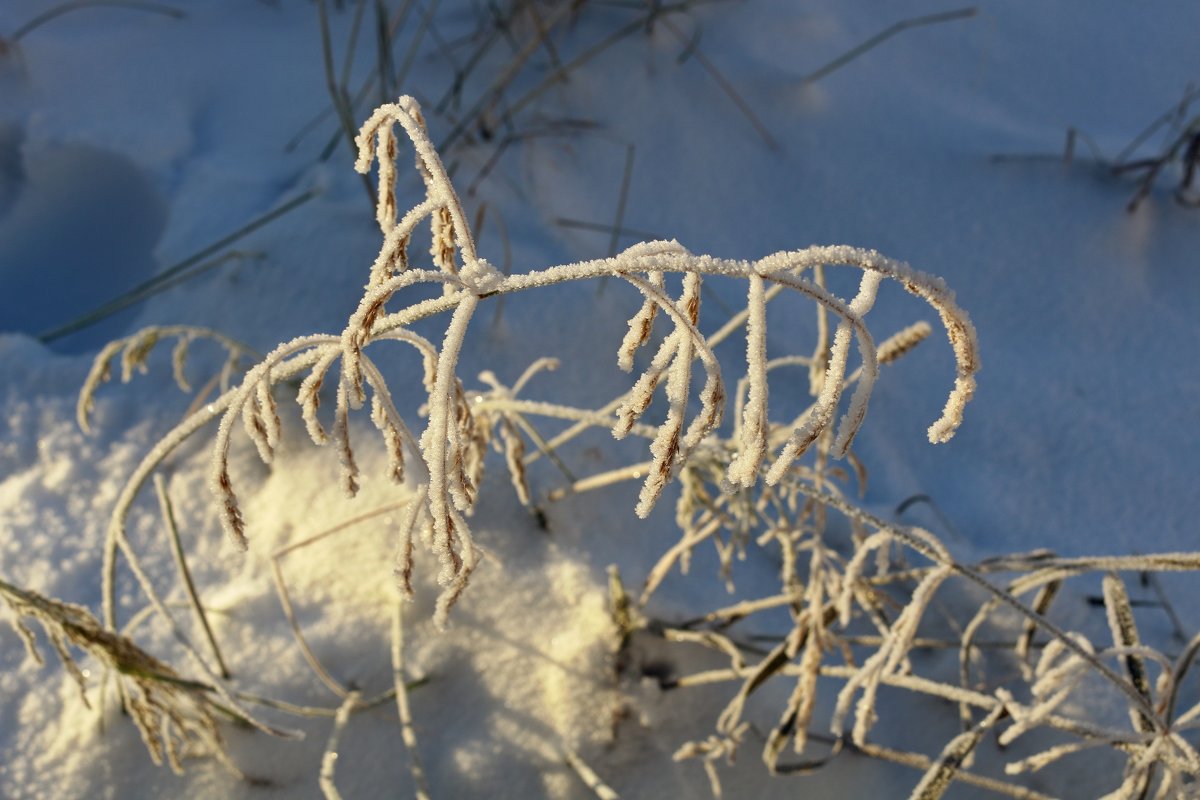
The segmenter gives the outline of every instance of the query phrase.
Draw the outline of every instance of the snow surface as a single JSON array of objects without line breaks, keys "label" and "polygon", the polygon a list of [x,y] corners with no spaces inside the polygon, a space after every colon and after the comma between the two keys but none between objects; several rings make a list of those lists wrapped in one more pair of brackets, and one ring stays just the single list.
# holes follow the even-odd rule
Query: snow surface
[{"label": "snow surface", "polygon": [[[871,472],[867,503],[884,513],[914,493],[931,495],[953,530],[919,507],[907,512],[962,552],[982,555],[1048,547],[1065,554],[1194,550],[1200,509],[1200,372],[1192,355],[1200,328],[1199,212],[1172,203],[1170,169],[1136,214],[1124,211],[1134,183],[1110,178],[1084,160],[993,163],[992,154],[1058,153],[1069,125],[1087,132],[1110,157],[1200,78],[1200,7],[1193,3],[980,3],[976,18],[907,31],[812,86],[804,76],[903,16],[948,10],[944,5],[751,0],[700,6],[678,19],[755,110],[780,147],[771,150],[694,59],[676,63],[682,44],[666,31],[635,36],[572,75],[569,86],[544,97],[543,112],[600,121],[601,132],[516,147],[468,205],[489,204],[481,251],[494,265],[504,262],[495,217],[504,218],[515,271],[605,254],[609,235],[556,225],[559,217],[611,224],[628,144],[637,146],[624,225],[722,257],[754,257],[822,242],[871,247],[945,278],[975,322],[984,349],[979,391],[955,440],[934,448],[924,440],[954,377],[945,342],[928,343],[880,379],[856,450]],[[317,164],[331,121],[286,153],[283,145],[327,103],[314,4],[212,0],[188,5],[184,20],[114,8],[69,13],[0,50],[0,577],[98,610],[101,545],[108,514],[126,474],[187,407],[161,354],[132,386],[101,389],[92,437],[76,428],[73,405],[94,353],[110,338],[148,324],[211,326],[262,351],[297,334],[340,330],[358,297],[379,241],[347,150]],[[669,760],[680,742],[706,735],[724,695],[679,699],[649,683],[622,700],[609,677],[605,568],[615,562],[634,586],[673,537],[669,510],[638,522],[630,485],[547,505],[545,531],[514,501],[499,463],[491,465],[473,527],[488,556],[443,634],[430,625],[434,590],[426,583],[407,616],[409,672],[432,677],[411,699],[422,754],[435,797],[590,797],[558,750],[569,744],[623,797],[707,797],[700,765]],[[268,472],[242,447],[233,466],[246,498],[251,552],[243,557],[225,542],[208,502],[203,448],[194,443],[172,462],[169,486],[201,593],[242,689],[311,705],[338,704],[302,662],[274,595],[269,553],[396,498],[363,448],[363,495],[350,503],[336,489],[336,458],[307,444],[295,413],[276,469]],[[7,797],[319,797],[317,774],[330,720],[303,720],[300,744],[228,729],[232,758],[275,790],[238,783],[210,761],[192,762],[183,778],[152,765],[134,730],[111,706],[100,721],[57,665],[36,666],[8,625],[0,625],[0,795]],[[535,379],[528,394],[593,408],[625,389],[614,355],[637,298],[616,284],[599,296],[592,285],[508,298],[494,325],[482,313],[459,374],[489,369],[509,382],[538,356],[560,357],[563,368]],[[330,671],[369,694],[389,686],[388,625],[392,542],[385,516],[287,556],[282,564],[306,635]],[[34,339],[312,187],[316,199],[234,245],[243,256],[48,347]],[[409,776],[392,705],[354,715],[339,747],[338,787],[346,797],[409,796]],[[813,796],[906,796],[917,774],[842,757],[803,784]],[[177,585],[151,496],[133,514],[129,533],[163,590]],[[801,779],[768,779],[751,745],[723,776],[731,797],[792,797]],[[722,590],[701,558],[689,578],[665,583],[661,614],[682,613],[691,598]],[[809,348],[812,316],[771,313],[767,354]],[[872,319],[878,331],[898,330],[929,311],[893,287],[882,292]],[[628,453],[595,434],[569,456],[581,475],[615,467]],[[450,78],[444,58],[422,56],[404,89],[437,98]],[[52,0],[4,0],[0,37],[54,4]],[[471,30],[470,4],[442,2],[436,23],[447,41]],[[774,567],[750,559],[735,575],[742,587],[771,579]],[[168,633],[147,628],[138,635],[152,652],[178,656]],[[559,473],[541,463],[530,477],[540,494],[562,483]],[[123,575],[122,620],[142,601]],[[333,13],[335,42],[344,41],[351,13]],[[372,47],[363,47],[355,75],[372,69]],[[936,749],[954,728],[951,720],[926,743]],[[1185,625],[1196,629],[1195,605],[1180,606]],[[756,699],[769,725],[775,715],[767,695]],[[435,141],[450,126],[431,116]],[[717,299],[737,305],[739,286]]]}]

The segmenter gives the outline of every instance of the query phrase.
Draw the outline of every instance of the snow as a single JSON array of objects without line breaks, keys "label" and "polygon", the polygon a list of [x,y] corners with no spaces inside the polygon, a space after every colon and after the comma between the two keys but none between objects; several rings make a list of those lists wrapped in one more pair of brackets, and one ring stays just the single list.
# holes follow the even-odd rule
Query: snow
[{"label": "snow", "polygon": [[[866,504],[884,516],[911,495],[929,495],[952,529],[924,506],[902,516],[930,527],[962,558],[1048,547],[1065,555],[1193,550],[1200,511],[1200,372],[1190,354],[1199,333],[1198,212],[1171,201],[1180,171],[1169,168],[1135,214],[1124,210],[1136,183],[1110,177],[1086,158],[994,162],[994,154],[1059,154],[1069,126],[1086,132],[1110,159],[1200,77],[1200,9],[1185,0],[1144,8],[1111,0],[1087,6],[982,2],[976,17],[906,31],[812,85],[802,78],[904,15],[944,12],[945,6],[758,0],[698,5],[672,22],[698,42],[780,145],[773,150],[671,32],[637,33],[581,68],[534,104],[541,117],[595,121],[600,127],[514,144],[494,172],[468,191],[491,149],[455,150],[455,184],[470,214],[487,204],[479,256],[510,273],[606,256],[629,144],[634,147],[623,225],[719,258],[749,259],[826,242],[873,248],[944,279],[977,328],[984,367],[955,439],[933,447],[925,437],[955,379],[954,352],[938,334],[880,373],[854,449],[871,474]],[[14,44],[3,39],[53,0],[6,0],[0,13],[0,377],[0,579],[100,611],[104,530],[127,476],[192,403],[172,382],[168,344],[130,384],[99,389],[91,436],[75,425],[75,398],[103,344],[146,325],[203,324],[265,353],[298,335],[340,332],[357,306],[379,248],[379,231],[343,141],[325,163],[316,157],[337,126],[331,116],[289,150],[285,145],[328,103],[314,3],[220,0],[188,5],[183,20],[123,8],[85,8],[46,23]],[[561,755],[570,746],[622,797],[708,796],[703,768],[670,760],[683,741],[706,738],[727,695],[665,692],[651,679],[617,690],[606,596],[609,563],[636,587],[676,536],[669,508],[637,520],[633,481],[543,506],[546,528],[514,498],[500,457],[491,457],[471,527],[482,558],[444,633],[434,625],[437,565],[418,555],[415,602],[405,608],[407,673],[430,680],[409,694],[432,797],[592,797]],[[229,459],[247,519],[245,555],[223,536],[208,487],[206,434],[184,446],[165,476],[195,579],[240,690],[329,709],[341,702],[304,664],[271,580],[271,553],[409,495],[384,480],[388,458],[365,418],[351,422],[362,487],[353,502],[342,497],[336,455],[308,442],[299,410],[288,400],[272,469],[237,432]],[[0,623],[0,795],[8,797],[264,797],[268,790],[234,779],[212,760],[191,760],[182,778],[155,766],[111,699],[102,716],[88,710],[49,651],[45,668],[28,659],[13,628]],[[614,358],[642,295],[615,281],[550,287],[480,303],[457,367],[469,384],[485,368],[509,385],[537,357],[557,357],[562,367],[534,378],[521,396],[596,409],[631,385]],[[330,674],[372,696],[392,686],[389,646],[398,509],[352,526],[279,559],[306,638]],[[731,797],[812,796],[905,796],[919,774],[844,756],[810,778],[769,778],[752,743],[721,777]],[[332,721],[261,710],[264,720],[305,732],[297,743],[223,725],[234,762],[287,797],[320,796],[317,775]],[[346,798],[412,793],[393,702],[352,715],[338,749],[337,787]],[[49,346],[35,339],[311,189],[317,196],[232,245],[239,256]],[[181,627],[201,642],[179,585],[151,491],[130,514],[129,537]],[[712,555],[698,553],[689,576],[664,580],[658,613],[673,619],[723,591]],[[761,360],[812,349],[814,316],[801,304],[770,306]],[[585,436],[566,456],[579,477],[646,460],[645,442],[614,443],[603,431]],[[879,339],[933,314],[885,280],[870,317]],[[427,41],[404,86],[431,108],[451,81],[445,55]],[[398,406],[413,410],[423,399],[417,358],[381,354]],[[770,401],[789,420],[809,402],[806,370],[773,370]],[[745,302],[745,284],[713,281],[700,320],[706,334]],[[472,4],[443,1],[435,17],[445,43],[473,30]],[[187,661],[167,629],[146,623],[137,641],[172,664]],[[647,643],[639,658],[691,669],[721,662]],[[773,580],[776,566],[753,555],[734,567],[739,588]],[[217,348],[197,342],[188,369],[194,385],[221,365]],[[787,686],[755,694],[750,705],[766,727],[775,723]],[[406,210],[420,193],[401,141],[396,202]],[[122,568],[117,610],[124,624],[145,601]],[[564,482],[545,458],[529,468],[535,499]],[[353,72],[360,80],[374,69],[374,31],[365,23]],[[615,9],[590,9],[568,36],[583,43]],[[934,753],[957,732],[950,714],[918,740]],[[354,6],[330,12],[335,44],[346,41]],[[1167,581],[1180,596],[1196,598],[1193,576]],[[736,335],[717,354],[736,361],[746,348]],[[831,273],[831,289],[853,297],[856,283]],[[427,112],[435,143],[453,123]],[[1179,603],[1185,627],[1196,629],[1195,604]],[[599,232],[557,224],[563,218],[603,225]],[[472,280],[497,285],[497,274],[481,267]],[[402,61],[416,16],[395,45]],[[830,718],[830,691],[813,718]],[[621,234],[618,251],[644,237]]]}]

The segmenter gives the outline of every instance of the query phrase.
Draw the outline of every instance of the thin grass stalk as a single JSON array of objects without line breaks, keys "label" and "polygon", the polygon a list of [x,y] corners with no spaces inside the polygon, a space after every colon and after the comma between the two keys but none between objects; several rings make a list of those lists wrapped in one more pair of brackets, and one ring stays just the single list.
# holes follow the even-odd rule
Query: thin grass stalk
[{"label": "thin grass stalk", "polygon": [[802,81],[807,84],[811,84],[833,73],[894,36],[912,28],[949,22],[973,17],[979,12],[975,6],[961,9],[904,19],[892,25],[809,74]]},{"label": "thin grass stalk", "polygon": [[210,683],[213,690],[239,719],[256,728],[271,735],[289,739],[295,739],[301,737],[298,732],[271,727],[257,719],[238,702],[179,628],[141,565],[140,560],[121,530],[117,536],[117,543],[140,587],[158,614],[166,623],[173,636],[182,646],[189,657]]},{"label": "thin grass stalk", "polygon": [[186,559],[170,499],[163,478],[157,472],[154,476],[154,485],[163,519],[169,535],[172,552],[192,609],[204,633],[222,678],[228,679],[230,674],[207,618],[206,613],[197,593]]},{"label": "thin grass stalk", "polygon": [[[440,0],[428,0],[425,13],[421,18],[419,25],[413,36],[404,58],[395,76],[395,86],[400,90],[404,89],[409,74],[419,52],[421,44],[431,27],[434,15],[440,4]],[[398,20],[406,20],[410,9],[414,4],[414,0],[407,0],[400,13]]]},{"label": "thin grass stalk", "polygon": [[[959,768],[954,777],[962,783],[1021,800],[1057,800],[1053,796],[997,779],[981,775]],[[852,752],[915,769],[927,771],[936,764],[934,760],[921,754],[903,751],[870,743],[861,745],[846,745]]]},{"label": "thin grass stalk", "polygon": [[403,604],[397,601],[393,606],[393,613],[391,639],[391,652],[395,699],[401,728],[401,737],[409,757],[409,768],[413,781],[416,800],[430,800],[426,777],[422,765],[407,691],[410,685],[405,681],[404,652]]},{"label": "thin grass stalk", "polygon": [[328,672],[312,650],[303,633],[296,616],[295,611],[282,571],[279,556],[275,555],[271,559],[272,575],[283,612],[304,659],[312,671],[336,696],[345,699],[356,693],[352,691],[335,678]]},{"label": "thin grass stalk", "polygon": [[28,34],[50,21],[66,14],[83,9],[100,7],[121,8],[159,14],[182,20],[187,15],[184,11],[165,4],[138,0],[77,0],[73,2],[65,2],[55,6],[37,15],[20,26],[7,37],[13,44],[17,43]]},{"label": "thin grass stalk", "polygon": [[611,257],[616,255],[618,250],[620,234],[622,229],[632,176],[636,147],[631,143],[626,146],[624,165],[616,209],[609,242],[607,255]]},{"label": "thin grass stalk", "polygon": [[379,104],[389,103],[395,95],[391,83],[394,67],[391,49],[391,36],[389,30],[388,12],[384,0],[375,0],[374,4],[375,12],[375,35],[377,54],[377,70],[379,85]]},{"label": "thin grass stalk", "polygon": [[357,44],[363,17],[368,0],[356,0],[354,12],[343,58],[342,70],[337,83],[343,95],[348,91],[357,48]]},{"label": "thin grass stalk", "polygon": [[[209,245],[100,306],[62,325],[39,334],[37,339],[46,344],[90,326],[124,309],[203,272],[220,262],[208,265],[203,264],[206,259],[244,237],[315,198],[320,193],[320,189],[311,189],[248,223],[232,233]],[[197,269],[189,271],[194,265],[201,265]]]},{"label": "thin grass stalk", "polygon": [[[352,154],[356,154],[355,140],[355,128],[348,104],[345,88],[339,84],[335,72],[330,26],[326,0],[316,0],[321,38],[321,48],[327,88],[348,144]],[[352,36],[357,37],[357,25]]]},{"label": "thin grass stalk", "polygon": [[327,744],[322,757],[319,778],[319,785],[324,795],[327,800],[341,800],[341,796],[335,785],[336,767],[339,755],[337,750],[340,738],[352,713],[357,709],[360,698],[359,691],[354,691],[347,694],[344,701],[337,711]]},{"label": "thin grass stalk", "polygon": [[620,800],[618,793],[611,789],[579,755],[576,751],[569,746],[564,744],[560,749],[565,762],[596,797],[600,800]]},{"label": "thin grass stalk", "polygon": [[999,706],[981,720],[971,729],[957,736],[947,744],[936,761],[932,761],[921,780],[911,793],[910,800],[941,800],[953,781],[958,778],[966,761],[985,735],[1005,713],[1003,706]]},{"label": "thin grass stalk", "polygon": [[[352,158],[356,157],[355,130],[347,87],[339,86],[335,72],[334,59],[326,0],[317,0],[317,7],[320,25],[322,57],[328,91],[348,145]],[[368,176],[363,175],[361,179],[370,201],[374,207],[375,191]]]},{"label": "thin grass stalk", "polygon": [[[509,62],[501,73],[482,91],[477,99],[459,119],[437,148],[439,152],[448,152],[450,148],[468,129],[472,125],[477,123],[481,115],[488,107],[496,102],[513,80],[517,77],[527,61],[541,46],[543,40],[554,27],[572,11],[571,4],[564,3],[559,5],[545,25]],[[510,112],[510,117],[516,112]]]},{"label": "thin grass stalk", "polygon": [[730,99],[738,110],[749,122],[770,150],[779,151],[782,147],[735,86],[703,52],[695,43],[689,44],[686,35],[667,17],[663,16],[662,23],[680,42],[688,47],[687,56],[695,59],[726,96]]}]

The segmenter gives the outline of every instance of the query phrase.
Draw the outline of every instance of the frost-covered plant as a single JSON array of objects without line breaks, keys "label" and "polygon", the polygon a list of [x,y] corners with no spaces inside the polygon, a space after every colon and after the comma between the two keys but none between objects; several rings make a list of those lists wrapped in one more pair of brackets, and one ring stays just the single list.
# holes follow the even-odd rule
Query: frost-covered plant
[{"label": "frost-covered plant", "polygon": [[67,672],[78,686],[82,702],[89,707],[86,675],[70,648],[79,648],[118,676],[117,685],[123,704],[156,764],[167,763],[177,774],[182,772],[182,759],[191,755],[215,755],[236,774],[241,774],[224,753],[224,747],[216,722],[218,712],[231,713],[209,698],[214,687],[181,677],[175,669],[146,652],[125,636],[106,630],[86,608],[52,599],[0,580],[0,597],[14,615],[12,622],[25,644],[29,656],[41,664],[42,659],[30,621],[39,624]]},{"label": "frost-covered plant", "polygon": [[[510,400],[507,409],[610,425],[618,438],[636,430],[653,433],[649,468],[636,511],[646,517],[666,485],[696,454],[723,445],[709,439],[723,418],[726,391],[720,365],[698,328],[701,280],[708,274],[747,280],[747,397],[726,479],[733,488],[753,485],[763,459],[770,459],[765,481],[775,485],[816,439],[832,426],[844,389],[855,382],[849,406],[836,429],[833,455],[844,454],[862,424],[878,372],[879,353],[864,321],[883,279],[891,278],[938,310],[959,363],[956,380],[942,416],[928,429],[932,442],[951,438],[974,391],[978,358],[974,328],[942,281],[875,252],[838,246],[777,253],[753,262],[693,255],[675,242],[643,242],[616,256],[505,277],[479,256],[459,199],[427,134],[415,100],[405,98],[376,110],[357,136],[360,173],[379,162],[377,220],[384,238],[359,305],[340,334],[314,334],[281,344],[247,373],[241,384],[205,406],[167,434],[139,466],[122,493],[110,522],[108,551],[115,554],[133,498],[156,466],[186,438],[219,417],[210,476],[223,527],[236,545],[246,547],[246,529],[227,459],[238,420],[266,463],[271,462],[281,430],[273,387],[302,375],[297,398],[311,440],[337,450],[344,490],[356,493],[358,469],[350,437],[350,413],[370,401],[370,417],[389,450],[389,477],[403,479],[408,454],[415,456],[422,496],[401,528],[398,573],[411,575],[414,531],[418,531],[440,562],[437,620],[441,623],[465,588],[479,558],[466,518],[473,508],[490,428],[477,418],[455,369],[471,319],[482,299],[571,281],[617,276],[636,287],[645,297],[619,350],[619,364],[630,370],[635,351],[650,340],[653,321],[661,314],[674,327],[613,415]],[[773,442],[767,421],[766,303],[782,287],[811,298],[837,319],[819,399],[780,442]],[[429,418],[418,440],[395,406],[384,375],[366,351],[372,343],[391,340],[411,345],[423,359]],[[414,208],[399,216],[396,195],[397,124],[412,143],[426,195]],[[843,264],[862,271],[858,293],[849,301],[838,297],[804,274],[828,264]],[[410,246],[418,224],[430,221],[432,270],[410,266]],[[440,346],[411,330],[414,322],[447,312],[451,316]],[[638,428],[658,385],[663,384],[670,409],[663,424]],[[337,366],[332,431],[319,416],[320,390]],[[685,420],[696,361],[705,375],[698,413]],[[404,304],[407,289],[424,283],[442,286],[442,295]],[[683,275],[682,293],[672,298],[665,278],[675,272]],[[847,379],[847,364],[855,347],[862,362],[852,382]],[[111,575],[105,592],[106,616],[112,622]]]},{"label": "frost-covered plant", "polygon": [[175,339],[171,354],[173,377],[180,390],[191,393],[192,387],[186,375],[188,359],[193,341],[210,340],[220,345],[227,355],[221,368],[210,383],[223,392],[228,390],[234,378],[248,366],[259,358],[250,348],[216,331],[194,326],[156,326],[143,329],[129,336],[114,340],[104,347],[94,360],[77,402],[76,419],[81,429],[90,433],[95,393],[101,385],[112,379],[114,362],[119,363],[121,382],[128,383],[136,372],[145,373],[148,368],[147,361],[152,351],[163,341]]},{"label": "frost-covered plant", "polygon": [[[1026,757],[1007,757],[1004,771],[1014,776],[1042,769],[1072,754],[1099,747],[1112,748],[1127,759],[1124,780],[1107,798],[1173,797],[1200,777],[1195,731],[1200,725],[1200,704],[1180,710],[1181,684],[1200,650],[1200,634],[1193,637],[1176,657],[1141,640],[1121,573],[1200,570],[1200,553],[1123,557],[1059,558],[1046,551],[994,559],[973,566],[961,563],[927,530],[893,525],[860,509],[835,491],[815,489],[807,479],[794,487],[807,500],[789,517],[780,498],[769,498],[756,511],[757,521],[739,521],[734,504],[723,506],[730,518],[682,541],[689,550],[723,528],[751,530],[759,542],[781,549],[781,587],[776,593],[722,607],[679,624],[628,613],[622,626],[627,649],[639,634],[710,648],[730,657],[730,667],[668,678],[663,685],[671,690],[730,682],[738,687],[716,723],[716,733],[705,742],[687,743],[675,756],[680,759],[704,755],[715,793],[720,794],[711,758],[713,741],[723,743],[719,753],[731,756],[748,723],[747,699],[775,677],[792,680],[794,689],[763,745],[762,759],[774,774],[803,774],[847,750],[921,769],[926,774],[910,796],[924,800],[940,797],[954,779],[1012,797],[1046,797],[1022,785],[969,771],[973,752],[989,731],[998,730],[997,743],[1004,747],[1038,729],[1066,740]],[[879,745],[870,735],[880,715],[879,689],[886,687],[959,705],[964,729],[935,757]],[[1097,645],[1079,632],[1064,630],[1046,616],[1067,579],[1101,572],[1112,645]],[[758,614],[760,631],[768,614],[786,608],[793,627],[764,638],[775,646],[753,661],[764,636],[747,641],[729,629]],[[1124,732],[1095,720],[1097,676],[1127,705],[1132,728]],[[821,685],[841,683],[835,694],[830,736],[812,725]],[[957,680],[934,663],[913,661],[914,652],[958,649],[961,667]],[[676,546],[652,572],[643,596],[642,607],[683,548]],[[925,566],[897,566],[884,549],[894,543],[930,562]],[[983,592],[939,600],[938,593],[954,577]],[[834,511],[852,523],[849,535],[825,524],[817,510]],[[829,746],[821,757],[810,755],[812,738]],[[1007,585],[994,585],[988,575],[1016,574]],[[790,740],[794,754],[809,756],[792,762],[782,757]],[[998,680],[984,669],[1011,674]],[[984,646],[980,633],[993,633]]]},{"label": "frost-covered plant", "polygon": [[[634,512],[646,518],[672,482],[678,484],[676,516],[681,538],[649,572],[636,602],[619,587],[616,619],[624,649],[645,634],[715,648],[731,658],[730,669],[673,679],[673,687],[731,681],[740,685],[709,737],[683,746],[677,757],[701,757],[718,793],[716,764],[755,734],[745,705],[750,695],[775,676],[795,679],[795,688],[762,748],[772,772],[801,772],[821,762],[779,763],[786,745],[803,754],[810,740],[823,737],[834,746],[919,767],[926,772],[913,796],[937,798],[954,779],[1025,797],[1038,794],[963,769],[982,739],[1011,719],[1000,735],[1007,742],[1034,728],[1056,729],[1126,753],[1130,764],[1119,797],[1134,797],[1156,785],[1162,798],[1198,774],[1194,748],[1186,736],[1200,711],[1174,712],[1178,686],[1197,648],[1191,647],[1151,691],[1145,665],[1168,660],[1138,641],[1129,608],[1112,577],[1105,584],[1115,646],[1107,651],[1046,619],[1054,591],[1066,579],[1089,571],[1197,569],[1196,555],[1079,560],[1026,556],[966,566],[927,530],[892,525],[864,511],[843,495],[849,476],[837,463],[843,457],[862,481],[865,471],[851,450],[882,366],[895,361],[931,334],[931,326],[919,322],[878,343],[864,322],[885,279],[891,279],[937,311],[955,357],[956,375],[941,417],[928,429],[931,442],[952,437],[974,392],[979,360],[975,330],[942,281],[873,251],[837,246],[781,252],[750,262],[694,255],[673,240],[642,243],[612,257],[505,276],[479,256],[461,202],[428,136],[416,102],[406,97],[377,109],[356,137],[360,173],[378,164],[376,219],[384,238],[360,301],[341,332],[303,336],[275,347],[234,386],[184,419],[143,459],[122,490],[108,526],[104,583],[105,623],[115,630],[114,569],[120,551],[154,604],[160,606],[125,536],[126,518],[143,484],[182,442],[217,421],[209,481],[224,530],[239,548],[253,535],[241,509],[228,455],[239,426],[265,462],[272,463],[283,433],[277,394],[292,390],[310,439],[336,450],[343,490],[355,494],[360,473],[351,436],[351,414],[365,408],[387,451],[387,478],[416,486],[399,516],[396,572],[400,594],[412,598],[415,547],[426,546],[439,564],[435,621],[444,624],[481,558],[469,525],[489,448],[502,451],[520,501],[533,505],[525,467],[593,426],[649,439],[649,460],[575,482],[577,492],[629,477],[644,481]],[[457,373],[459,356],[480,303],[515,292],[599,277],[630,283],[643,297],[616,352],[619,367],[632,372],[640,347],[654,351],[629,390],[598,409],[584,409],[523,398],[528,379],[554,362],[539,360],[510,387],[484,372],[482,389],[468,389]],[[650,619],[654,593],[667,574],[687,565],[695,547],[714,544],[728,582],[732,560],[752,542],[781,552],[780,590],[676,625]],[[963,731],[936,757],[890,750],[870,741],[881,686],[952,701],[962,708]],[[929,644],[921,627],[952,579],[970,586],[960,649],[964,666],[961,681],[914,674],[910,653]],[[811,354],[767,358],[768,305],[786,290],[816,302],[819,340]],[[402,415],[371,347],[382,340],[411,346],[422,360],[427,417],[420,431]],[[1024,670],[1016,683],[982,687],[969,675],[982,661],[974,636],[1005,608],[1025,626],[1010,649]],[[1085,675],[1098,675],[1127,698],[1134,732],[1109,731],[1062,713],[1062,704]],[[711,275],[746,281],[746,307],[708,337],[699,331],[702,280]],[[807,367],[813,401],[795,420],[771,419],[770,378],[777,369]],[[774,609],[785,609],[793,622],[764,657],[749,664],[754,649],[726,631],[739,620]],[[105,350],[80,400],[82,421],[109,361],[120,351],[130,374],[163,331],[135,335]],[[425,196],[402,215],[396,194],[399,129],[413,146]],[[728,436],[721,427],[730,393],[714,348],[744,327],[746,343]],[[812,730],[819,683],[839,680],[830,735]],[[827,289],[824,271],[832,266],[858,271],[858,291],[844,299]],[[547,442],[527,420],[534,416],[573,423]],[[332,741],[361,698],[325,675],[344,700]],[[1010,766],[1013,771],[1037,768],[1075,750],[1068,745]],[[416,332],[416,322],[448,314],[440,343]],[[648,411],[658,393],[666,396],[666,417],[652,422]],[[428,257],[413,245],[419,227],[429,223]],[[893,551],[913,553],[929,563],[914,567],[893,558]],[[1018,573],[1008,586],[995,585],[987,576],[999,572]],[[333,413],[320,409],[325,386],[332,386]],[[848,520],[849,532],[830,523],[833,513]],[[1044,648],[1039,664],[1028,663],[1036,646]],[[405,721],[402,680],[395,691]],[[321,784],[333,792],[332,765]]]}]

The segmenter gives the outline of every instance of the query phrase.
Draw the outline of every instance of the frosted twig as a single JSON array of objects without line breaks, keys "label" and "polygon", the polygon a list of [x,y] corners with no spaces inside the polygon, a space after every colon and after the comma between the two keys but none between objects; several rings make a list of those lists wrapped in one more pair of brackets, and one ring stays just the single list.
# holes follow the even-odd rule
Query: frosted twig
[{"label": "frosted twig", "polygon": [[[438,580],[443,587],[449,587],[459,579],[465,580],[475,566],[469,530],[455,524],[455,515],[450,500],[447,472],[448,464],[447,439],[449,431],[450,397],[455,365],[465,331],[477,303],[475,295],[467,295],[456,309],[447,330],[437,367],[434,389],[430,396],[429,422],[420,443],[429,471],[429,511],[432,517],[434,547],[442,567]],[[438,618],[443,625],[452,596],[444,592],[439,601]],[[454,553],[455,541],[461,541],[462,555]]]},{"label": "frosted twig", "polygon": [[729,465],[727,476],[729,483],[736,487],[749,488],[757,481],[760,466],[766,452],[768,427],[767,412],[767,372],[768,366],[766,348],[766,309],[764,279],[756,274],[749,277],[749,294],[747,302],[749,316],[746,336],[749,394],[740,422],[738,453]]},{"label": "frosted twig", "polygon": [[677,761],[701,756],[713,796],[718,799],[722,797],[722,789],[715,763],[722,758],[731,763],[735,757],[737,748],[750,728],[750,723],[743,723],[724,736],[714,735],[703,741],[687,743],[678,749],[672,758]]},{"label": "frosted twig", "polygon": [[410,773],[413,779],[416,800],[428,800],[429,794],[426,780],[419,753],[416,736],[412,721],[404,672],[404,652],[403,605],[399,603],[393,603],[391,655],[395,696],[401,729],[401,736],[409,757]]},{"label": "frosted twig", "polygon": [[[1115,647],[1125,652],[1122,662],[1129,680],[1143,697],[1151,701],[1151,692],[1144,658],[1139,654],[1141,643],[1129,598],[1124,584],[1116,573],[1109,573],[1104,576],[1102,583],[1108,622]],[[1153,731],[1153,723],[1134,710],[1130,708],[1131,719],[1136,728],[1143,732]],[[1169,663],[1166,674],[1170,674]]]},{"label": "frosted twig", "polygon": [[327,800],[340,800],[341,796],[334,783],[337,762],[339,755],[337,750],[340,738],[350,716],[354,712],[360,701],[360,694],[357,690],[347,694],[335,717],[328,741],[322,757],[319,778],[319,785]]},{"label": "frosted twig", "polygon": [[172,369],[176,383],[183,392],[190,392],[191,388],[185,374],[185,363],[192,342],[198,339],[209,339],[220,345],[226,352],[226,366],[236,365],[254,353],[249,347],[216,331],[196,326],[152,326],[108,343],[95,358],[77,399],[76,418],[81,430],[91,433],[91,418],[96,390],[111,378],[113,361],[120,353],[121,381],[128,384],[135,372],[146,372],[148,356],[160,341],[175,338],[176,342],[171,355]]},{"label": "frosted twig", "polygon": [[602,780],[572,748],[565,744],[560,747],[565,761],[599,800],[619,800],[619,795],[606,784]]}]

